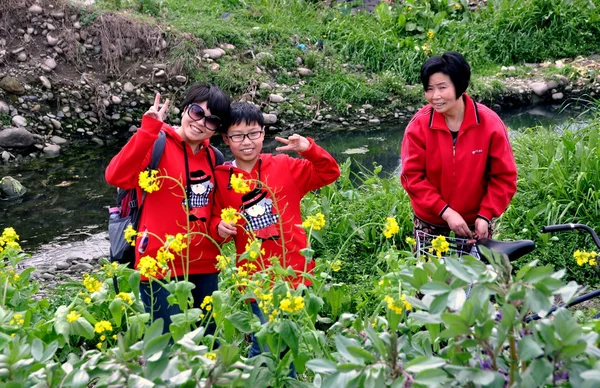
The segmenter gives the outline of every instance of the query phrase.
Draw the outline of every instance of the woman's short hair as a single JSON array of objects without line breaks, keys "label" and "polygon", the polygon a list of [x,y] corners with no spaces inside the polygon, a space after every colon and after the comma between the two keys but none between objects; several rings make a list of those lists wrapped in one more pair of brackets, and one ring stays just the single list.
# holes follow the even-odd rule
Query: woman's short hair
[{"label": "woman's short hair", "polygon": [[425,92],[429,88],[429,78],[434,74],[440,72],[446,75],[451,79],[456,91],[456,98],[460,97],[466,90],[469,84],[471,72],[469,64],[459,52],[449,51],[440,56],[434,56],[425,61],[421,69],[421,79]]},{"label": "woman's short hair", "polygon": [[230,97],[219,88],[217,86],[204,84],[193,84],[188,90],[180,107],[181,111],[183,111],[191,104],[196,103],[207,102],[207,106],[210,111],[211,115],[217,115],[221,120],[222,128],[227,129],[229,119]]}]

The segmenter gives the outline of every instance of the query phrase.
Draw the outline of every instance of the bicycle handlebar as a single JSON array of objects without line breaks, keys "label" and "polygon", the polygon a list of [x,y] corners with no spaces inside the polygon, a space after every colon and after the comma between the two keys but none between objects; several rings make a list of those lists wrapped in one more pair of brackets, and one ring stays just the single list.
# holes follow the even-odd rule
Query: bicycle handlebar
[{"label": "bicycle handlebar", "polygon": [[600,239],[594,230],[590,227],[586,225],[582,224],[561,224],[557,225],[553,225],[545,226],[542,229],[542,233],[550,233],[562,231],[571,231],[577,229],[584,230],[590,234],[598,248],[600,248]]}]

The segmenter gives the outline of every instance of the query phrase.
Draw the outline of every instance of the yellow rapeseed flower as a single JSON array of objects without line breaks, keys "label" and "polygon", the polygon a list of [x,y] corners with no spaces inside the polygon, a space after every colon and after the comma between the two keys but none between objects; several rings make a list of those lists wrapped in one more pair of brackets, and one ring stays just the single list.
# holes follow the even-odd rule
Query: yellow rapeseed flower
[{"label": "yellow rapeseed flower", "polygon": [[314,216],[308,216],[304,222],[302,224],[303,227],[308,228],[306,229],[311,228],[315,230],[321,230],[326,224],[325,216],[321,213],[318,213]]},{"label": "yellow rapeseed flower", "polygon": [[16,233],[15,229],[11,227],[8,227],[3,230],[2,237],[2,239],[6,241],[15,241],[20,239],[19,235]]},{"label": "yellow rapeseed flower", "polygon": [[75,311],[73,310],[67,315],[66,319],[67,317],[68,322],[72,323],[73,322],[74,322],[82,316]]},{"label": "yellow rapeseed flower", "polygon": [[407,236],[405,240],[405,242],[411,246],[415,246],[416,244],[416,240],[413,238],[409,236]]},{"label": "yellow rapeseed flower", "polygon": [[188,238],[186,234],[177,233],[176,237],[168,234],[166,240],[168,241],[166,243],[169,249],[176,253],[180,253],[183,249],[187,248],[187,243],[183,240]]},{"label": "yellow rapeseed flower", "polygon": [[248,255],[251,260],[253,260],[257,259],[260,254],[265,254],[265,252],[264,248],[261,248],[261,240],[255,239],[251,239],[253,240],[249,240],[245,247],[245,252],[248,252]]},{"label": "yellow rapeseed flower", "polygon": [[113,262],[109,264],[108,263],[103,265],[102,269],[105,271],[107,277],[111,277],[115,274],[118,269],[118,264],[117,262]]},{"label": "yellow rapeseed flower", "polygon": [[574,252],[573,256],[579,266],[583,266],[584,264],[588,264],[592,266],[596,265],[596,262],[597,252],[594,251],[590,252],[578,250]]},{"label": "yellow rapeseed flower", "polygon": [[135,245],[137,234],[136,230],[133,228],[131,224],[127,226],[128,227],[124,230],[124,234],[125,240],[131,244],[131,246],[135,246]]},{"label": "yellow rapeseed flower", "polygon": [[102,287],[103,283],[96,279],[92,277],[88,274],[84,274],[83,277],[83,284],[88,291],[88,292],[92,293],[100,291]]},{"label": "yellow rapeseed flower", "polygon": [[201,305],[200,304],[201,309],[208,311],[212,310],[212,306],[213,300],[212,296],[205,296]]},{"label": "yellow rapeseed flower", "polygon": [[331,267],[332,271],[336,272],[340,271],[341,267],[341,260],[337,259],[331,264]]},{"label": "yellow rapeseed flower", "polygon": [[100,334],[106,331],[111,331],[113,330],[112,325],[109,321],[103,320],[101,321],[100,321],[95,324],[94,331],[99,334]]},{"label": "yellow rapeseed flower", "polygon": [[243,175],[240,173],[238,174],[232,174],[230,182],[233,189],[235,193],[240,194],[245,194],[249,192],[250,192],[250,188],[247,182],[243,179]]},{"label": "yellow rapeseed flower", "polygon": [[231,258],[227,256],[219,255],[218,254],[216,258],[217,260],[216,268],[220,270],[224,270],[227,268],[231,261]]},{"label": "yellow rapeseed flower", "polygon": [[383,299],[387,302],[387,308],[397,314],[402,314],[403,310],[402,306],[402,302],[393,298],[389,296],[387,296]]},{"label": "yellow rapeseed flower", "polygon": [[216,361],[217,356],[215,352],[209,352],[207,353],[206,353],[205,357],[209,359],[214,361],[215,359]]},{"label": "yellow rapeseed flower", "polygon": [[92,301],[90,297],[86,297],[84,300],[84,301],[86,304],[90,304],[91,302]]},{"label": "yellow rapeseed flower", "polygon": [[96,347],[99,349],[103,349],[102,348],[103,343],[102,342],[98,342],[100,343],[97,343]]},{"label": "yellow rapeseed flower", "polygon": [[241,217],[236,210],[232,207],[227,207],[222,210],[221,215],[221,219],[225,222],[231,224],[236,224],[241,218]]},{"label": "yellow rapeseed flower", "polygon": [[159,186],[157,177],[158,173],[158,170],[153,170],[149,171],[145,170],[140,173],[138,182],[140,187],[145,191],[149,193],[159,190]]},{"label": "yellow rapeseed flower", "polygon": [[432,240],[432,249],[434,250],[437,257],[440,258],[442,257],[442,254],[449,252],[450,248],[449,249],[449,244],[444,236],[441,235]]},{"label": "yellow rapeseed flower", "polygon": [[412,304],[406,300],[406,295],[403,294],[401,297],[401,300],[403,304],[405,309],[408,310],[412,310]]},{"label": "yellow rapeseed flower", "polygon": [[24,324],[24,318],[22,314],[14,314],[12,318],[9,323],[11,324],[9,325],[17,325],[19,326]]},{"label": "yellow rapeseed flower", "polygon": [[158,264],[156,260],[150,256],[145,256],[140,259],[137,268],[142,276],[149,278],[157,276],[159,270],[158,268]]},{"label": "yellow rapeseed flower", "polygon": [[278,313],[280,312],[276,309],[269,314],[269,321],[272,322],[276,320]]},{"label": "yellow rapeseed flower", "polygon": [[128,293],[124,292],[120,292],[120,293],[116,295],[116,297],[131,305],[133,304],[133,300],[131,295]]},{"label": "yellow rapeseed flower", "polygon": [[435,37],[435,33],[431,30],[429,30],[426,35],[429,40],[431,40]]},{"label": "yellow rapeseed flower", "polygon": [[304,307],[304,299],[302,296],[298,296],[292,297],[289,291],[287,297],[280,301],[280,309],[285,312],[291,313],[302,310]]},{"label": "yellow rapeseed flower", "polygon": [[387,217],[386,220],[383,233],[386,238],[390,238],[398,233],[399,233],[399,226],[395,218],[391,217]]},{"label": "yellow rapeseed flower", "polygon": [[156,259],[161,268],[168,268],[168,264],[169,262],[174,260],[175,258],[174,254],[167,250],[163,247],[161,247],[157,252]]}]

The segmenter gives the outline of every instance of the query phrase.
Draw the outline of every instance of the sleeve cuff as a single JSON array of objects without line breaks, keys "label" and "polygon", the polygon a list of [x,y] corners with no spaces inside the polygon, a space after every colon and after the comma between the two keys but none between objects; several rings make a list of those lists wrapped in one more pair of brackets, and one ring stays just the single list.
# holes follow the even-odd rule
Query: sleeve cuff
[{"label": "sleeve cuff", "polygon": [[490,218],[484,216],[480,214],[478,214],[476,218],[479,218],[485,220],[490,225],[492,224],[491,220],[491,216]]},{"label": "sleeve cuff", "polygon": [[141,124],[140,131],[142,131],[153,134],[157,136],[162,127],[164,123],[149,116],[143,114]]},{"label": "sleeve cuff", "polygon": [[446,204],[443,208],[439,213],[439,217],[442,217],[444,213],[449,207],[450,206]]},{"label": "sleeve cuff", "polygon": [[306,159],[310,158],[312,155],[316,155],[314,151],[318,148],[315,143],[313,139],[309,137],[307,137],[307,141],[308,140],[310,144],[308,148],[304,151],[300,153],[299,154]]}]

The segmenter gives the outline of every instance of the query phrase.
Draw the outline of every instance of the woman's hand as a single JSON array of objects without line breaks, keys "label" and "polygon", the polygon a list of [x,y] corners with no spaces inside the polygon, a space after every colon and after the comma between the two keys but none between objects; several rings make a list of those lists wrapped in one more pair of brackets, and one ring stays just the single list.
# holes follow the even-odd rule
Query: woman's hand
[{"label": "woman's hand", "polygon": [[281,143],[285,144],[285,146],[277,147],[275,151],[295,151],[299,153],[304,152],[311,146],[310,141],[304,137],[296,134],[293,134],[286,139],[279,137],[275,137],[275,140]]},{"label": "woman's hand", "polygon": [[163,122],[167,112],[169,104],[169,99],[166,99],[162,107],[160,107],[160,103],[161,97],[160,93],[157,93],[155,99],[154,105],[150,107],[148,111],[144,115],[151,117],[159,121]]},{"label": "woman's hand", "polygon": [[477,218],[475,221],[475,234],[477,238],[490,238],[489,233],[489,225],[488,221],[482,218]]},{"label": "woman's hand", "polygon": [[237,233],[236,227],[233,225],[221,220],[217,228],[218,235],[222,238],[225,239],[231,236],[232,235],[236,235]]},{"label": "woman's hand", "polygon": [[472,234],[467,224],[461,215],[452,209],[448,207],[443,213],[442,217],[447,223],[449,228],[458,236],[468,237],[472,238]]}]

